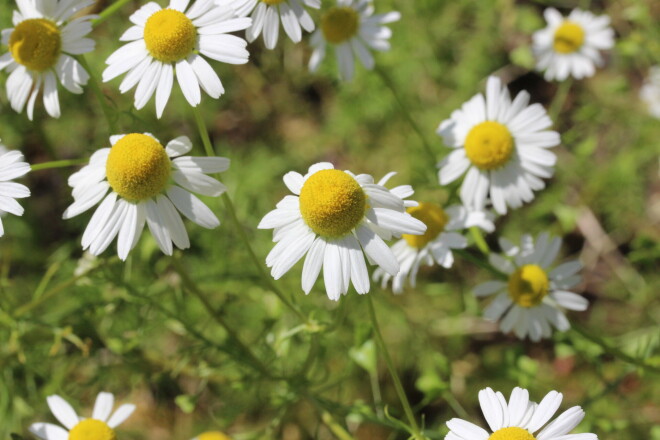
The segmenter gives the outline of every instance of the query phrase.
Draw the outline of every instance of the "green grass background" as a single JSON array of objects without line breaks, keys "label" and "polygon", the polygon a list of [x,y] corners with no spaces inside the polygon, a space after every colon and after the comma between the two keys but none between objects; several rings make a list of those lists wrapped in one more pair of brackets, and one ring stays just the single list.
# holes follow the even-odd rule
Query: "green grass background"
[{"label": "green grass background", "polygon": [[[397,297],[374,286],[372,292],[384,333],[408,396],[432,439],[445,437],[444,421],[458,416],[457,405],[464,407],[472,421],[485,426],[477,402],[477,391],[488,385],[507,394],[515,385],[527,387],[536,401],[553,388],[564,393],[562,409],[581,404],[588,413],[578,432],[596,432],[601,440],[628,438],[660,439],[659,329],[660,121],[650,118],[637,93],[649,66],[660,62],[660,4],[653,0],[581,1],[445,0],[376,1],[377,12],[400,10],[404,18],[393,26],[392,51],[377,55],[378,73],[359,68],[352,83],[338,83],[334,61],[327,59],[317,75],[306,70],[310,47],[282,38],[275,51],[266,51],[260,41],[250,44],[251,62],[243,67],[213,63],[228,92],[216,102],[205,96],[201,107],[218,154],[232,159],[231,169],[222,175],[252,246],[262,261],[272,246],[270,231],[256,230],[258,222],[287,192],[280,176],[291,169],[303,172],[315,161],[331,161],[339,168],[381,176],[396,169],[395,184],[413,183],[417,200],[444,202],[451,192],[437,185],[435,162],[448,152],[434,132],[439,122],[483,87],[488,74],[497,73],[515,91],[527,89],[535,102],[550,106],[558,88],[532,71],[531,34],[544,26],[542,10],[551,4],[565,12],[578,5],[612,17],[618,43],[594,78],[574,83],[555,124],[562,136],[555,176],[532,203],[497,220],[497,231],[486,238],[495,250],[497,235],[512,239],[546,230],[565,237],[561,258],[580,258],[585,265],[580,291],[592,302],[588,311],[569,314],[569,320],[624,353],[657,369],[635,366],[571,330],[538,344],[518,341],[480,318],[483,307],[469,292],[490,274],[459,258],[452,270],[422,270],[418,288]],[[24,217],[4,216],[5,233],[0,248],[0,438],[14,432],[29,438],[28,425],[39,420],[53,422],[44,397],[60,393],[87,417],[99,390],[113,391],[121,401],[137,403],[139,409],[119,430],[122,439],[188,439],[205,429],[222,429],[240,439],[332,439],[334,423],[347,429],[358,439],[403,439],[407,436],[374,408],[371,383],[378,382],[388,414],[405,419],[383,362],[376,361],[366,299],[352,291],[337,304],[327,300],[321,280],[308,297],[300,289],[301,263],[276,283],[305,313],[324,327],[315,337],[278,300],[259,277],[220,199],[204,199],[224,223],[211,232],[186,222],[193,246],[176,256],[211,301],[212,312],[186,291],[168,256],[162,255],[147,231],[125,265],[118,262],[113,245],[83,278],[73,275],[82,255],[79,240],[92,212],[64,222],[60,215],[72,200],[66,180],[74,168],[32,172],[26,179],[33,196],[23,201]],[[0,96],[0,138],[9,148],[22,150],[30,163],[85,157],[108,144],[109,128],[89,87],[81,97],[60,91],[62,118],[50,119],[38,103],[34,123],[10,109],[3,86]],[[162,121],[156,120],[153,100],[142,112],[132,109],[132,93],[118,94],[119,78],[101,87],[119,113],[121,132],[151,132],[164,141],[183,134],[192,137],[196,156],[204,153],[190,110],[176,85]],[[129,25],[127,18],[144,1],[130,3],[92,33],[98,49],[86,57],[98,79],[108,55],[119,47],[118,37]],[[252,368],[213,315],[226,321],[274,375],[286,375],[286,380],[270,377]],[[12,0],[0,0],[0,27],[11,27]],[[432,147],[433,161],[424,149],[424,141]]]}]

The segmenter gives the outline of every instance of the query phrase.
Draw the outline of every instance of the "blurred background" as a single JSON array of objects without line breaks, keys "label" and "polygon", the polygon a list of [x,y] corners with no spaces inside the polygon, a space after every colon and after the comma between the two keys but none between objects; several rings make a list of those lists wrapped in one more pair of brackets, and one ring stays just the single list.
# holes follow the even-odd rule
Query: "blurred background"
[{"label": "blurred background", "polygon": [[[447,419],[463,416],[485,427],[476,393],[487,385],[508,395],[515,385],[526,387],[537,402],[553,388],[564,393],[563,409],[580,404],[588,413],[578,432],[596,432],[600,439],[641,438],[660,440],[660,326],[660,265],[660,121],[651,117],[638,94],[651,65],[660,64],[660,3],[655,0],[580,1],[446,0],[375,1],[376,12],[401,11],[403,20],[393,24],[392,51],[376,55],[377,71],[369,72],[359,66],[353,82],[339,83],[333,58],[327,57],[317,75],[307,72],[308,38],[296,46],[282,35],[275,51],[266,51],[261,40],[249,45],[250,63],[240,67],[212,62],[227,91],[217,102],[204,95],[201,107],[218,154],[232,159],[231,169],[221,175],[258,257],[263,260],[272,247],[271,232],[255,229],[259,221],[288,192],[280,177],[291,169],[304,173],[314,162],[331,161],[339,168],[380,177],[391,170],[399,172],[391,184],[413,184],[416,200],[442,203],[452,198],[453,189],[438,186],[435,164],[449,151],[435,133],[438,124],[472,95],[482,91],[488,74],[500,75],[513,92],[529,90],[533,101],[551,107],[558,88],[534,71],[530,34],[544,27],[543,8],[554,5],[565,14],[577,6],[610,16],[618,37],[605,65],[593,78],[573,83],[562,105],[551,110],[562,139],[554,178],[532,203],[497,220],[497,231],[486,238],[495,251],[499,235],[517,241],[523,233],[547,231],[565,238],[561,258],[579,258],[585,266],[579,290],[592,303],[587,312],[567,314],[578,328],[536,344],[504,334],[480,317],[484,306],[472,296],[471,289],[490,275],[459,257],[451,270],[429,268],[420,273],[418,287],[396,296],[373,285],[372,292],[383,331],[406,391],[430,438],[444,439]],[[334,439],[347,432],[356,439],[407,439],[386,413],[403,420],[403,414],[384,363],[377,357],[365,300],[352,291],[338,303],[328,301],[321,281],[307,297],[300,288],[300,263],[277,283],[290,299],[323,329],[316,333],[286,309],[262,282],[220,199],[203,198],[224,223],[211,232],[186,222],[193,246],[176,257],[210,301],[205,305],[187,291],[171,257],[164,256],[147,232],[125,265],[116,259],[114,245],[97,260],[83,255],[79,240],[92,211],[65,222],[60,215],[73,200],[66,179],[77,167],[32,172],[22,181],[32,189],[22,217],[4,216],[5,233],[0,248],[0,438],[15,432],[30,439],[29,423],[54,420],[47,407],[45,396],[59,393],[88,417],[98,391],[112,391],[119,401],[136,403],[137,411],[119,430],[121,439],[188,439],[207,429],[222,430],[237,439]],[[0,73],[0,137],[8,149],[21,149],[30,163],[87,157],[108,144],[109,130],[94,94],[72,95],[60,89],[61,119],[50,119],[38,102],[33,123],[11,110],[4,88],[6,73]],[[150,132],[163,141],[185,134],[194,140],[193,155],[205,155],[189,108],[177,86],[161,120],[156,120],[153,100],[143,111],[134,110],[132,93],[119,95],[119,78],[101,87],[117,112],[122,132]],[[134,1],[93,30],[98,49],[86,57],[97,80],[108,55],[120,46],[118,38],[129,25],[128,16],[145,2]],[[224,322],[268,368],[264,371],[254,365],[219,322]],[[11,27],[12,0],[0,0],[0,28]],[[100,0],[92,12],[99,12],[112,2]],[[607,351],[590,336],[604,339],[612,349]],[[335,3],[323,0],[323,9]]]}]

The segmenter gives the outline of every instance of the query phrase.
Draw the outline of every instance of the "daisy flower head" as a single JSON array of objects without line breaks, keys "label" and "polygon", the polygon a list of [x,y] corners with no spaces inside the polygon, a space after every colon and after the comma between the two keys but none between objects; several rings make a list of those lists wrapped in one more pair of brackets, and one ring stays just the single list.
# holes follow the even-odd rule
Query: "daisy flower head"
[{"label": "daisy flower head", "polygon": [[113,414],[114,398],[112,393],[100,392],[96,399],[91,419],[79,417],[71,405],[58,395],[52,395],[47,398],[48,406],[55,417],[64,427],[49,423],[34,423],[28,428],[34,435],[43,440],[116,440],[115,428],[125,421],[135,410],[135,404],[122,404]]},{"label": "daisy flower head", "polygon": [[551,178],[557,156],[547,149],[560,144],[560,135],[550,129],[552,122],[544,108],[538,103],[529,105],[530,94],[523,90],[512,100],[508,90],[497,77],[492,76],[488,79],[486,94],[477,94],[440,124],[438,133],[453,151],[438,164],[440,185],[446,185],[465,175],[460,191],[461,201],[470,209],[482,211],[489,200],[498,214],[506,214],[507,206],[515,209],[532,200],[535,192],[545,187],[544,179]]},{"label": "daisy flower head", "polygon": [[133,25],[119,39],[128,42],[112,54],[106,61],[107,67],[103,73],[103,81],[107,82],[125,73],[127,73],[120,85],[120,92],[124,93],[136,87],[134,104],[136,109],[142,109],[155,93],[156,114],[160,118],[169,99],[175,75],[184,96],[191,106],[195,107],[201,103],[201,89],[216,100],[225,92],[221,80],[204,57],[231,64],[244,64],[248,62],[247,42],[243,39],[227,33],[245,29],[251,25],[251,18],[237,18],[232,7],[218,6],[211,0],[195,0],[189,8],[190,0],[172,0],[166,9],[151,1],[139,9],[129,18]]},{"label": "daisy flower head", "polygon": [[428,227],[423,235],[414,235],[404,234],[401,239],[392,246],[392,251],[396,256],[400,266],[400,272],[393,277],[381,269],[376,269],[373,277],[375,282],[380,280],[383,288],[392,280],[392,288],[394,293],[402,293],[406,279],[409,279],[411,287],[415,288],[417,273],[422,265],[432,266],[434,262],[445,268],[449,268],[453,265],[454,259],[452,249],[464,249],[467,245],[467,239],[459,232],[464,229],[475,226],[491,233],[495,228],[493,222],[494,216],[489,212],[470,211],[460,205],[455,205],[444,208],[434,203],[426,202],[421,202],[416,206],[407,208],[408,213],[424,223]]},{"label": "daisy flower head", "polygon": [[[30,165],[23,161],[24,155],[18,151],[7,151],[4,145],[0,144],[0,217],[6,212],[14,215],[21,216],[24,212],[24,208],[15,200],[18,198],[25,198],[30,196],[30,190],[24,185],[13,182],[12,180],[25,175],[30,171]],[[4,236],[4,228],[0,219],[0,237]]]},{"label": "daisy flower head", "polygon": [[490,253],[489,262],[508,277],[507,281],[489,281],[478,286],[474,290],[475,297],[495,296],[484,312],[485,318],[494,321],[500,321],[500,329],[505,333],[513,331],[520,340],[529,337],[534,343],[551,336],[553,326],[560,331],[567,331],[570,325],[561,308],[582,312],[588,308],[588,301],[583,297],[568,290],[580,283],[581,277],[578,273],[582,267],[579,261],[570,261],[553,268],[562,243],[560,238],[550,238],[549,234],[541,233],[535,243],[531,236],[524,235],[518,247],[506,239],[500,239],[500,246],[504,251],[504,255]]},{"label": "daisy flower head", "polygon": [[203,433],[192,439],[190,440],[230,440],[232,439],[225,434],[219,431],[209,431]]},{"label": "daisy flower head", "polygon": [[43,101],[45,109],[51,117],[57,118],[61,115],[57,85],[58,81],[68,91],[75,94],[82,94],[82,87],[88,83],[89,75],[74,57],[94,50],[95,44],[93,40],[84,37],[92,31],[91,20],[96,16],[88,15],[72,19],[76,13],[93,4],[96,0],[15,0],[18,8],[13,14],[13,28],[2,30],[2,44],[8,46],[9,51],[0,57],[0,70],[6,69],[10,73],[6,83],[7,93],[12,109],[21,114],[27,103],[27,117],[33,119],[34,106],[39,93],[43,88]]},{"label": "daisy flower head", "polygon": [[253,42],[263,33],[264,43],[267,49],[274,49],[278,41],[280,21],[286,34],[295,44],[302,40],[302,29],[312,33],[315,29],[314,21],[304,7],[319,9],[321,5],[321,0],[216,0],[218,5],[231,4],[236,11],[237,16],[243,17],[251,14],[252,24],[246,31],[247,42]]},{"label": "daisy flower head", "polygon": [[660,119],[660,66],[654,66],[649,70],[649,75],[644,84],[640,90],[640,98],[643,100],[647,107],[650,115],[656,118]]},{"label": "daisy flower head", "polygon": [[375,62],[370,50],[383,51],[388,51],[390,47],[389,39],[392,33],[390,29],[383,25],[398,21],[401,16],[399,12],[392,12],[374,15],[374,6],[367,0],[337,0],[337,5],[326,10],[321,18],[320,27],[311,37],[311,44],[314,48],[309,64],[310,71],[315,72],[325,57],[328,46],[334,48],[339,68],[340,75],[343,80],[351,80],[354,74],[355,56],[359,59],[366,69],[372,70]]},{"label": "daisy flower head", "polygon": [[371,287],[363,252],[367,255],[368,262],[379,266],[392,276],[398,273],[399,265],[395,256],[384,241],[403,234],[423,234],[426,228],[425,224],[405,212],[405,206],[414,203],[402,200],[412,190],[405,186],[389,190],[366,174],[355,175],[349,171],[336,170],[331,163],[318,163],[311,166],[304,176],[296,172],[288,172],[282,180],[294,195],[289,195],[277,204],[277,208],[266,215],[259,224],[259,229],[274,229],[273,240],[276,244],[266,259],[267,266],[272,268],[271,275],[277,280],[283,275],[306,254],[302,276],[302,288],[306,294],[310,292],[322,268],[327,295],[332,300],[337,301],[341,295],[347,293],[351,282],[359,294],[366,294]]},{"label": "daisy flower head", "polygon": [[479,392],[479,401],[482,412],[490,429],[486,430],[477,425],[465,420],[457,418],[452,419],[445,424],[450,430],[444,440],[598,440],[597,435],[591,433],[569,434],[584,418],[585,413],[580,406],[571,407],[550,422],[560,406],[563,398],[562,394],[556,391],[551,391],[538,403],[529,400],[529,392],[525,389],[517,387],[512,390],[508,403],[501,392],[496,392],[489,388],[484,389]]},{"label": "daisy flower head", "polygon": [[138,241],[146,223],[163,253],[172,255],[174,245],[180,249],[190,248],[189,238],[179,213],[206,229],[213,229],[221,223],[210,209],[192,193],[216,197],[226,190],[224,184],[206,174],[222,172],[229,168],[229,159],[218,157],[195,157],[187,156],[193,146],[186,136],[177,137],[164,146],[150,134],[134,133],[110,137],[111,148],[102,148],[92,155],[88,165],[70,176],[68,183],[72,188],[74,201],[63,214],[64,219],[72,218],[86,211],[100,202],[82,236],[82,248],[95,255],[102,253],[118,235],[117,249],[120,259],[125,260]]},{"label": "daisy flower head", "polygon": [[603,59],[600,51],[611,49],[614,45],[614,32],[610,25],[610,18],[606,15],[597,16],[588,11],[574,9],[566,19],[555,8],[547,8],[544,12],[544,16],[547,22],[547,27],[534,33],[533,38],[533,50],[537,59],[536,70],[545,71],[544,78],[549,81],[554,80],[563,81],[570,76],[576,79],[594,76],[596,67],[603,65]]}]

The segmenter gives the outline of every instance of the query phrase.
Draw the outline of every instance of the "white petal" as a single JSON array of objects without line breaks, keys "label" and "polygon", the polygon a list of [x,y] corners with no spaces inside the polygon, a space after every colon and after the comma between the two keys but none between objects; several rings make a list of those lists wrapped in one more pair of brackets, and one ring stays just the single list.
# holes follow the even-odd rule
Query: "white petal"
[{"label": "white petal", "polygon": [[134,411],[136,407],[132,404],[125,404],[120,406],[110,418],[107,422],[107,425],[111,428],[115,428],[126,420]]},{"label": "white petal", "polygon": [[52,395],[47,397],[47,403],[52,413],[60,423],[70,430],[80,421],[75,411],[71,406],[71,405],[58,395]]}]

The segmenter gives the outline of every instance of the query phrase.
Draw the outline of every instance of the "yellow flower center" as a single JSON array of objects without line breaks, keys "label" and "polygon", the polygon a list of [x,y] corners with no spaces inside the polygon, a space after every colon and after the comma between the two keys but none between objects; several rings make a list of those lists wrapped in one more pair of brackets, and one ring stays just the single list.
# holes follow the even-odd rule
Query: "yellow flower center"
[{"label": "yellow flower center", "polygon": [[107,424],[99,420],[93,419],[87,419],[80,422],[70,430],[68,440],[116,440],[116,434],[114,430],[110,428]]},{"label": "yellow flower center", "polygon": [[333,7],[324,14],[321,20],[321,28],[326,41],[333,44],[339,44],[351,38],[358,33],[359,21],[359,16],[356,10],[350,7]]},{"label": "yellow flower center", "polygon": [[267,4],[268,5],[277,5],[285,1],[286,0],[261,0],[262,2]]},{"label": "yellow flower center", "polygon": [[197,31],[191,20],[187,16],[181,12],[176,10],[167,8],[159,11],[150,16],[145,24],[144,39],[147,49],[153,57],[162,62],[175,62],[187,57],[193,50],[195,46],[197,37]]},{"label": "yellow flower center", "polygon": [[431,203],[419,203],[419,206],[407,208],[407,211],[410,215],[424,223],[427,227],[426,232],[422,235],[417,235],[403,234],[402,236],[410,246],[420,249],[424,248],[427,244],[436,238],[439,234],[443,232],[448,221],[449,217],[441,207]]},{"label": "yellow flower center", "polygon": [[533,307],[539,305],[548,292],[549,282],[546,272],[540,266],[533,264],[529,264],[521,267],[510,275],[508,283],[509,297],[516,303],[522,307]]},{"label": "yellow flower center", "polygon": [[108,181],[114,192],[126,199],[132,201],[138,201],[153,197],[165,189],[171,173],[171,162],[163,146],[150,136],[139,134],[129,134],[124,137],[113,146],[108,157],[106,165],[106,173]]},{"label": "yellow flower center", "polygon": [[230,437],[229,437],[221,432],[217,431],[210,431],[202,434],[198,436],[198,440],[231,440]]},{"label": "yellow flower center", "polygon": [[553,47],[555,51],[563,54],[576,52],[582,45],[584,43],[585,35],[584,29],[578,24],[570,21],[564,21],[555,31]]},{"label": "yellow flower center", "polygon": [[493,170],[501,167],[507,163],[510,158],[514,148],[514,143],[512,135],[506,126],[498,122],[490,121],[485,121],[473,127],[467,135],[464,146],[466,154],[470,161],[478,168],[482,170]]},{"label": "yellow flower center", "polygon": [[314,232],[322,236],[333,237],[340,237],[350,232],[363,219],[366,207],[366,195],[356,180],[348,174],[339,170],[330,169],[318,171],[307,179],[300,192],[300,209],[303,219]]},{"label": "yellow flower center", "polygon": [[536,440],[534,436],[526,430],[522,428],[516,427],[510,427],[504,428],[498,430],[491,435],[488,440]]},{"label": "yellow flower center", "polygon": [[60,31],[56,24],[49,20],[40,18],[38,19],[27,19],[18,24],[12,32],[9,38],[9,49],[15,61],[31,70],[38,71],[43,71],[54,66],[58,60],[61,50],[62,44]]}]

